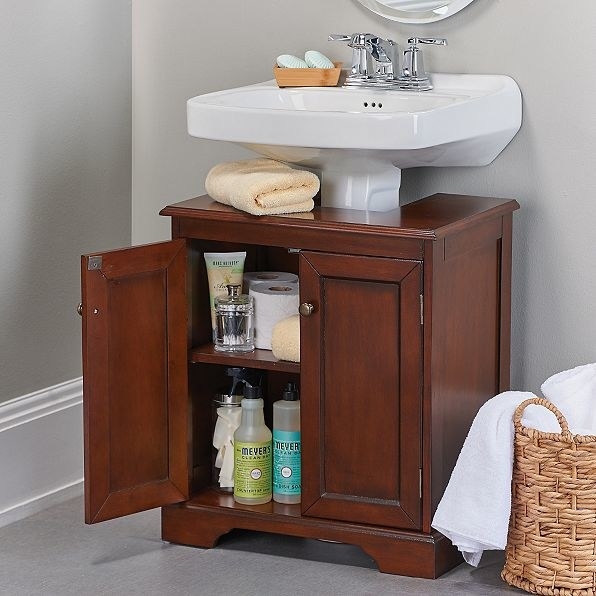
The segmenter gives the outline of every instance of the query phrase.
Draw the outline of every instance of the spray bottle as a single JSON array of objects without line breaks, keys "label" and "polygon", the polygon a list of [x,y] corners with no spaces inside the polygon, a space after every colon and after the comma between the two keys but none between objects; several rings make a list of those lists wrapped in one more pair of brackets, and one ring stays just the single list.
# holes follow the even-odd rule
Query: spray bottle
[{"label": "spray bottle", "polygon": [[221,388],[214,397],[212,404],[212,422],[213,434],[212,443],[213,447],[212,454],[212,484],[224,492],[232,493],[234,484],[234,455],[233,440],[234,434],[241,422],[241,401],[243,397],[243,389],[245,380],[252,382],[257,378],[252,369],[236,367],[228,367],[225,374],[232,379],[231,386]]},{"label": "spray bottle", "polygon": [[272,497],[272,434],[264,421],[263,401],[260,386],[256,386],[245,380],[244,397],[241,403],[242,413],[240,425],[234,434],[234,501],[243,504],[261,504],[269,502]]},{"label": "spray bottle", "polygon": [[282,399],[273,403],[273,500],[280,503],[301,503],[301,448],[300,425],[300,405],[298,389],[295,383],[289,382],[282,395]]}]

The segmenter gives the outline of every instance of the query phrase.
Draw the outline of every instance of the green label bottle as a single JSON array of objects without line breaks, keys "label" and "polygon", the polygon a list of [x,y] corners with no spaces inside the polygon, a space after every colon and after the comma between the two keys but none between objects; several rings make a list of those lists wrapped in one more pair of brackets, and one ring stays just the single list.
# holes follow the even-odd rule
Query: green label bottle
[{"label": "green label bottle", "polygon": [[235,441],[234,448],[234,498],[239,502],[255,503],[264,499],[268,502],[271,498],[272,484],[271,472],[272,468],[272,452],[271,441],[259,442],[246,442]]},{"label": "green label bottle", "polygon": [[242,504],[261,504],[269,502],[272,497],[272,434],[270,429],[265,425],[263,407],[264,403],[260,395],[260,387],[255,387],[246,383],[244,391],[244,398],[241,402],[242,412],[240,425],[234,434],[234,500]]}]

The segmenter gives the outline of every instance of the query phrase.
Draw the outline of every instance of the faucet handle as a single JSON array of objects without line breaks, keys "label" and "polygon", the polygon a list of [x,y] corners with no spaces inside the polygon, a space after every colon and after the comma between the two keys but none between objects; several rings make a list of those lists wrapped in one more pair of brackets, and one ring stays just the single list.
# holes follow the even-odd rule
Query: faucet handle
[{"label": "faucet handle", "polygon": [[372,34],[368,33],[355,33],[351,34],[328,34],[328,41],[339,41],[348,42],[348,46],[357,49],[365,49],[366,45],[370,39],[376,37]]},{"label": "faucet handle", "polygon": [[422,53],[416,45],[420,44],[447,45],[447,40],[442,38],[426,38],[412,37],[408,39],[409,48],[404,51],[401,74],[398,78],[400,88],[424,91],[432,89],[432,85],[428,75],[424,69]]},{"label": "faucet handle", "polygon": [[352,36],[353,35],[341,34],[329,34],[328,37],[328,41],[340,41],[347,42],[351,40]]},{"label": "faucet handle", "polygon": [[350,72],[346,80],[346,84],[352,82],[357,83],[368,78],[369,73],[369,69],[367,53],[368,41],[374,35],[366,33],[355,33],[351,34],[330,34],[327,41],[338,41],[347,42],[347,45],[352,48],[352,60]]},{"label": "faucet handle", "polygon": [[447,40],[444,38],[428,38],[416,37],[412,37],[408,39],[408,44],[415,46],[419,44],[446,45],[447,45]]}]

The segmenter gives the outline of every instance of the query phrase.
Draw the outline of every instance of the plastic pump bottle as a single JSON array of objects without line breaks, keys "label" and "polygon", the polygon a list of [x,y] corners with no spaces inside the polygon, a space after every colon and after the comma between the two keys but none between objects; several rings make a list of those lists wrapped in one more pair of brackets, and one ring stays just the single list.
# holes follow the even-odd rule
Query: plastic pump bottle
[{"label": "plastic pump bottle", "polygon": [[292,504],[301,502],[301,449],[300,426],[300,405],[298,389],[295,383],[288,383],[282,395],[282,399],[273,403],[273,500],[280,503]]},{"label": "plastic pump bottle", "polygon": [[269,502],[272,497],[272,434],[264,421],[263,401],[260,387],[246,383],[244,390],[244,397],[241,402],[242,412],[240,425],[234,434],[234,501],[243,504],[261,504]]}]

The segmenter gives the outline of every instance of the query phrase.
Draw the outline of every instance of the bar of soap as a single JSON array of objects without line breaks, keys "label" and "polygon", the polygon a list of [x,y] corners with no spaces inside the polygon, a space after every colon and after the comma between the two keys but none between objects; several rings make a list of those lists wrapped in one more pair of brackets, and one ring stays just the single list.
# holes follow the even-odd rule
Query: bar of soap
[{"label": "bar of soap", "polygon": [[315,68],[329,69],[335,67],[332,61],[326,56],[320,52],[315,50],[310,50],[305,53],[305,61],[308,67]]},{"label": "bar of soap", "polygon": [[308,64],[303,60],[295,56],[291,55],[284,54],[277,57],[276,61],[278,66],[284,68],[308,68]]}]

